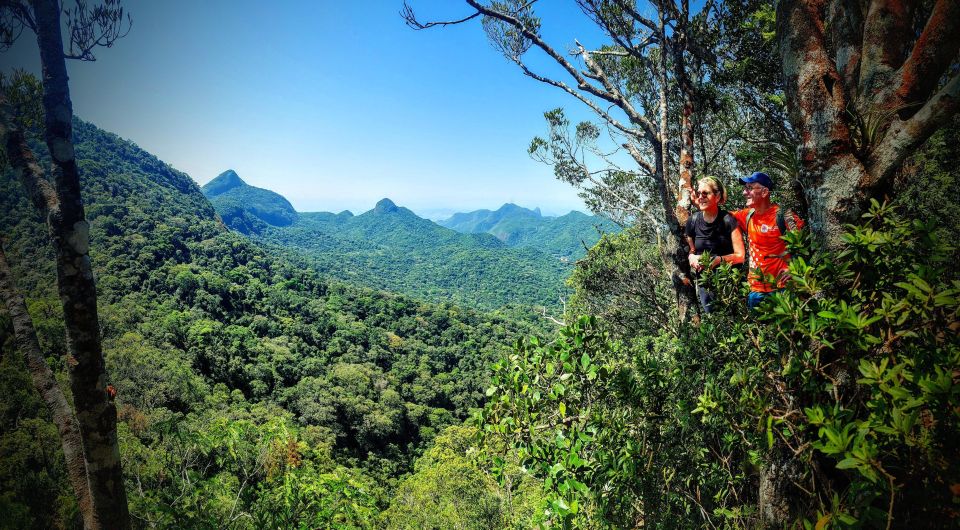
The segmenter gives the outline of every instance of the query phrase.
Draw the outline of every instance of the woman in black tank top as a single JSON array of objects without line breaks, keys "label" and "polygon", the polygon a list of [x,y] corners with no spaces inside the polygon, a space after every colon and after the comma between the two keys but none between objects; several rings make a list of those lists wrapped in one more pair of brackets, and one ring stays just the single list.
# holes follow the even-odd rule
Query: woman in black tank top
[{"label": "woman in black tank top", "polygon": [[[723,262],[738,264],[743,262],[745,253],[742,234],[734,217],[720,207],[727,199],[726,191],[722,183],[715,177],[709,176],[700,180],[697,189],[694,193],[694,201],[700,210],[690,217],[686,223],[685,232],[690,251],[689,258],[691,269],[697,277],[704,267],[701,263],[701,255],[707,251],[713,258],[708,267],[713,268]],[[700,286],[698,281],[698,295],[705,312],[710,313],[713,294]]]}]

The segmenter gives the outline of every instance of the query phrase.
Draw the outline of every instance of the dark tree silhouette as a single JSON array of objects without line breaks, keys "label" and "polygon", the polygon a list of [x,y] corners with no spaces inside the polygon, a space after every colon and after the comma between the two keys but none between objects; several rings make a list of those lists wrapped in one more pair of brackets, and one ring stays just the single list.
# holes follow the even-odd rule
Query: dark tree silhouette
[{"label": "dark tree silhouette", "polygon": [[[116,0],[107,0],[102,4],[92,7],[78,0],[72,8],[62,8],[58,0],[0,1],[1,43],[7,47],[27,28],[36,34],[42,65],[44,137],[53,165],[53,180],[47,180],[27,144],[12,108],[5,97],[0,101],[4,111],[0,129],[9,162],[36,207],[46,220],[56,257],[57,282],[64,313],[69,374],[74,405],[74,411],[62,410],[66,403],[42,366],[35,366],[39,353],[28,315],[13,285],[5,259],[0,262],[3,297],[15,322],[18,346],[23,349],[38,389],[50,407],[60,432],[69,472],[86,528],[129,528],[130,524],[117,440],[117,415],[115,406],[106,394],[106,378],[98,320],[96,288],[89,256],[89,225],[85,217],[72,136],[73,115],[65,58],[93,60],[92,50],[98,46],[110,46],[130,29],[130,22]],[[63,49],[62,24],[70,35],[68,53]],[[83,455],[85,481],[79,478],[78,453]]]}]

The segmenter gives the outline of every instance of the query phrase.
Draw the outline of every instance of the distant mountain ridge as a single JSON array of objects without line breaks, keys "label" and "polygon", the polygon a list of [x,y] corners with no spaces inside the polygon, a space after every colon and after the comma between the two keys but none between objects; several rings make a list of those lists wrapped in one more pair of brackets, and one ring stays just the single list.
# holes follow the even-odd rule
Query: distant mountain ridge
[{"label": "distant mountain ridge", "polygon": [[[529,305],[554,305],[565,290],[564,281],[571,271],[569,264],[537,248],[510,245],[487,233],[463,233],[439,225],[386,198],[379,201],[373,209],[359,215],[346,211],[336,214],[328,212],[296,212],[283,197],[271,191],[249,186],[233,171],[226,171],[202,188],[226,225],[268,244],[296,251],[310,258],[317,269],[336,278],[380,289],[395,291],[437,302],[450,301],[484,309],[491,309],[514,303]],[[264,215],[265,211],[286,213],[283,217]]]},{"label": "distant mountain ridge", "polygon": [[597,242],[602,232],[619,232],[619,227],[608,220],[574,211],[560,217],[546,217],[542,215],[539,208],[532,210],[509,203],[494,211],[484,209],[471,212],[455,214],[448,219],[437,223],[462,233],[488,233],[512,247],[526,247],[538,249],[563,259],[577,259],[585,254],[585,250]]},{"label": "distant mountain ridge", "polygon": [[456,213],[448,219],[437,222],[441,225],[463,233],[474,233],[487,232],[494,228],[497,224],[504,220],[525,218],[542,219],[542,215],[539,208],[530,210],[508,202],[496,211],[484,209],[466,213]]}]

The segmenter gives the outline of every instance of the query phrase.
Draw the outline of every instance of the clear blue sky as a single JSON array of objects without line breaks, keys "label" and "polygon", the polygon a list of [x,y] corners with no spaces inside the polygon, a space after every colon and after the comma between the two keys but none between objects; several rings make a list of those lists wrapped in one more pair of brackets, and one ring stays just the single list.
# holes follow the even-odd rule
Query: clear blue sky
[{"label": "clear blue sky", "polygon": [[[417,31],[407,28],[400,17],[401,0],[271,2],[255,1],[128,1],[124,4],[135,20],[131,33],[110,49],[99,49],[96,63],[69,62],[75,114],[140,145],[202,184],[226,169],[234,169],[248,183],[284,194],[299,211],[366,211],[384,196],[429,217],[481,208],[495,208],[505,202],[541,207],[547,215],[585,208],[573,189],[553,177],[551,169],[529,158],[525,151],[532,137],[546,133],[543,111],[564,105],[577,117],[587,117],[580,104],[558,90],[528,78],[489,45],[477,18],[466,25]],[[539,9],[546,35],[566,50],[576,37],[588,46],[597,44],[597,30],[586,27],[573,2],[544,2]],[[411,0],[421,18],[454,19],[469,13],[469,6],[454,0]],[[36,64],[34,35],[25,33],[3,60],[7,64]]]}]

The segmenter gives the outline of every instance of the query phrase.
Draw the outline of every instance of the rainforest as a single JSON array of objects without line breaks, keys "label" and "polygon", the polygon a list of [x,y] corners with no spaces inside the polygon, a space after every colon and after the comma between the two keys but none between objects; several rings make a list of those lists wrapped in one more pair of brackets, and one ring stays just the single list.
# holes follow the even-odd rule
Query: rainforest
[{"label": "rainforest", "polygon": [[[960,202],[960,4],[951,1],[645,0],[374,2],[365,7],[305,3],[205,5],[16,0],[0,3],[0,472],[0,528],[339,528],[442,529],[535,528],[956,528],[960,521]],[[731,233],[731,251],[699,251],[703,224]]]}]

